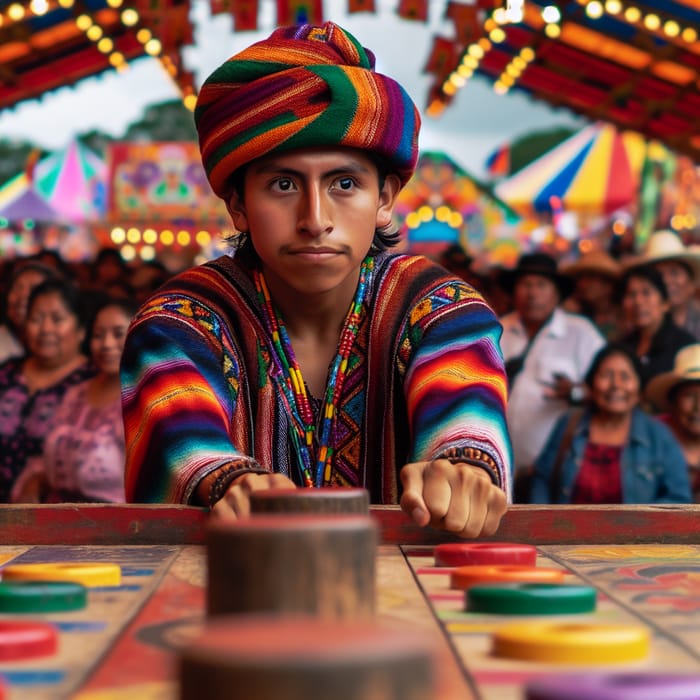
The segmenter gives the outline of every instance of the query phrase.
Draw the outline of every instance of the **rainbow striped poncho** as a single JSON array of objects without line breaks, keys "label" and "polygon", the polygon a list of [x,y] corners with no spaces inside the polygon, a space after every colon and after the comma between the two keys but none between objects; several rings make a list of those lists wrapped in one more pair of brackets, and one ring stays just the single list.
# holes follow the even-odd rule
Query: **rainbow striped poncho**
[{"label": "rainbow striped poncho", "polygon": [[[250,456],[265,468],[285,474],[301,486],[298,460],[290,434],[289,415],[272,379],[276,361],[249,270],[239,258],[223,257],[177,275],[144,305],[130,327],[122,363],[122,395],[126,440],[126,494],[131,502],[192,503],[198,483],[210,472],[238,458]],[[372,503],[393,504],[399,501],[399,471],[404,464],[434,458],[451,448],[471,447],[485,452],[497,466],[502,487],[508,492],[512,457],[505,417],[507,387],[500,346],[501,325],[479,292],[422,256],[382,253],[377,258],[341,396],[334,438],[333,485],[368,488]]]}]

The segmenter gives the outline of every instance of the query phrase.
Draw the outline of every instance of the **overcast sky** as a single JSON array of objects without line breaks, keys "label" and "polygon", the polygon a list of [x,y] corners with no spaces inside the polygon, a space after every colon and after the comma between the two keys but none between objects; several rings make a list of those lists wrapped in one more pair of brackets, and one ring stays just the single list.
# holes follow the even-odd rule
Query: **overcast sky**
[{"label": "overcast sky", "polygon": [[[41,99],[22,103],[13,109],[0,111],[0,136],[30,139],[47,149],[56,149],[65,145],[73,135],[97,128],[119,138],[129,124],[139,118],[146,105],[178,97],[178,92],[157,60],[144,58],[133,62],[124,74],[109,73],[45,95]],[[503,143],[530,132],[559,126],[580,127],[586,123],[565,110],[553,110],[546,105],[516,94],[497,97],[486,80],[477,76],[472,79],[439,118],[424,117],[420,143],[421,150],[444,150],[464,168],[478,176],[484,176],[484,162],[493,149]],[[423,114],[432,77],[422,73],[435,35],[452,37],[451,25],[441,17],[447,0],[430,0],[429,23],[407,21],[397,16],[398,0],[376,0],[377,13],[348,15],[344,10],[348,0],[324,0],[325,18],[341,24],[377,55],[377,71],[390,75],[403,84]],[[184,49],[185,63],[195,74],[197,86],[215,68],[232,54],[268,35],[274,29],[275,0],[260,0],[260,32],[232,32],[232,18],[225,16],[210,17],[206,0],[193,0],[193,18],[195,22],[195,45]]]}]

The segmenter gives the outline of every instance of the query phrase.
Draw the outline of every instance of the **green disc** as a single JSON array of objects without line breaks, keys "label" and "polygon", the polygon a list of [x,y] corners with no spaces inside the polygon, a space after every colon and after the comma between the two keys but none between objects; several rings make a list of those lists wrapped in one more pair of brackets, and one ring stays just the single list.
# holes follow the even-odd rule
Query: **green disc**
[{"label": "green disc", "polygon": [[590,586],[548,583],[502,583],[498,584],[472,586],[466,592],[466,611],[508,615],[550,615],[594,612],[596,605],[596,589]]},{"label": "green disc", "polygon": [[85,586],[74,582],[24,581],[0,581],[0,612],[7,613],[44,613],[70,611],[84,608],[87,604],[87,590]]}]

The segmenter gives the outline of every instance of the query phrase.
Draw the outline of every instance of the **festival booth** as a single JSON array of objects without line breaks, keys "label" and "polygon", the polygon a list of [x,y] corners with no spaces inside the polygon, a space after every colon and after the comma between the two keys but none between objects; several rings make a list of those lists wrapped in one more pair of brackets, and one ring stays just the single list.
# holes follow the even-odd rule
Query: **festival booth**
[{"label": "festival booth", "polygon": [[6,183],[0,190],[0,251],[11,256],[29,255],[43,248],[58,250],[65,261],[76,261],[92,258],[97,246],[93,229],[104,217],[104,193],[106,166],[97,155],[77,140],[72,140],[66,147],[50,154],[29,167]]},{"label": "festival booth", "polygon": [[490,258],[490,263],[503,262],[497,258],[505,253],[510,257],[514,248],[512,244],[520,219],[517,213],[491,192],[490,188],[462,168],[444,153],[427,151],[420,154],[415,174],[399,195],[395,212],[398,225],[402,234],[403,245],[408,251],[436,258],[451,245],[459,245],[472,256]]},{"label": "festival booth", "polygon": [[[549,249],[558,256],[566,255],[574,245],[583,250],[608,246],[608,235],[624,235],[635,220],[640,221],[647,205],[653,206],[655,219],[659,199],[648,200],[643,197],[644,188],[653,185],[649,180],[656,167],[661,173],[675,169],[675,157],[657,142],[647,140],[637,132],[619,130],[605,122],[597,122],[582,129],[511,176],[503,179],[494,188],[495,193],[525,218],[536,223],[527,230],[528,242],[533,246]],[[664,174],[656,183],[659,194],[666,178]]]},{"label": "festival booth", "polygon": [[157,259],[174,272],[216,255],[224,244],[223,240],[230,232],[230,218],[223,202],[212,192],[203,169],[197,145],[193,142],[117,142],[108,146],[107,207],[106,220],[98,232],[101,245],[118,247],[126,261],[138,258],[145,261]]}]

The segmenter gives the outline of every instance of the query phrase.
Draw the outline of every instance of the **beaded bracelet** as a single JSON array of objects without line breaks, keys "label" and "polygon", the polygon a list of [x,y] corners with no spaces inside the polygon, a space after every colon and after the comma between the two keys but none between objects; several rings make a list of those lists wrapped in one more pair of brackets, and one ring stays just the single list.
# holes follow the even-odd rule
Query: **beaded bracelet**
[{"label": "beaded bracelet", "polygon": [[500,478],[494,459],[484,451],[477,448],[469,447],[451,447],[437,457],[439,459],[446,459],[454,464],[459,463],[465,463],[480,468],[488,474],[491,481],[494,485],[500,487]]},{"label": "beaded bracelet", "polygon": [[[241,460],[237,462],[230,462],[219,469],[217,474],[209,489],[208,502],[209,507],[212,508],[224,495],[233,481],[237,478],[245,473],[263,471],[257,462],[248,460]],[[247,468],[241,465],[251,466],[251,468]]]}]

